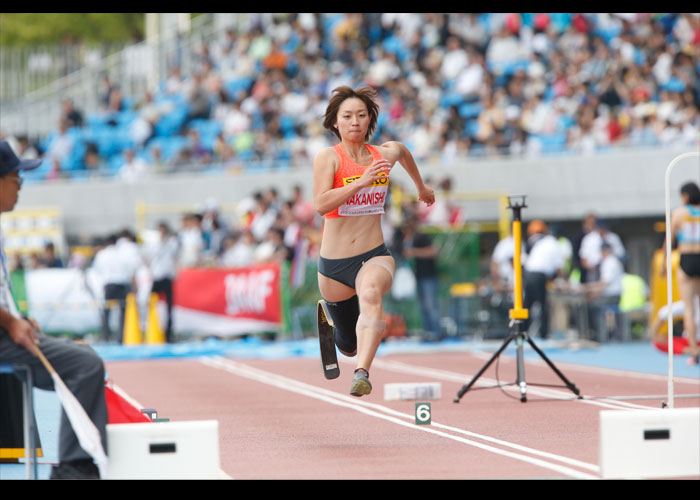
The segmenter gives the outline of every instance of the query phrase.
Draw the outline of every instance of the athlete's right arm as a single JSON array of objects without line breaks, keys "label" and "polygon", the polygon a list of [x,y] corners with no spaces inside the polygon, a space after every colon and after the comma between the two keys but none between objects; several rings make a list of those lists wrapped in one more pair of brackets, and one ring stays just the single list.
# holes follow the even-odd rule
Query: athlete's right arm
[{"label": "athlete's right arm", "polygon": [[362,188],[370,185],[383,174],[388,174],[391,165],[385,160],[373,162],[360,178],[342,187],[334,189],[333,186],[337,163],[337,156],[332,147],[319,152],[314,161],[314,172],[313,191],[314,207],[321,216],[337,208],[357,193]]},{"label": "athlete's right arm", "polygon": [[0,307],[0,327],[8,333],[13,342],[24,347],[28,350],[33,353],[33,345],[38,344],[38,340],[34,326],[30,321],[20,318],[14,316],[4,309]]}]

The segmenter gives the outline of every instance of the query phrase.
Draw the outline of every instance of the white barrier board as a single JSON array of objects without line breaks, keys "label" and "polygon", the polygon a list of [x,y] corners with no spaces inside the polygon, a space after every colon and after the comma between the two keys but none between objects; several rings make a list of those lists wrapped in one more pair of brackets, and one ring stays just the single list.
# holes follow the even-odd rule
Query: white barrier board
[{"label": "white barrier board", "polygon": [[108,463],[107,479],[220,479],[220,472],[218,422],[213,420],[197,421],[113,424],[107,425]]},{"label": "white barrier board", "polygon": [[623,410],[600,411],[600,427],[599,458],[601,478],[629,479],[700,476],[700,408],[678,408],[672,409],[623,411]]}]

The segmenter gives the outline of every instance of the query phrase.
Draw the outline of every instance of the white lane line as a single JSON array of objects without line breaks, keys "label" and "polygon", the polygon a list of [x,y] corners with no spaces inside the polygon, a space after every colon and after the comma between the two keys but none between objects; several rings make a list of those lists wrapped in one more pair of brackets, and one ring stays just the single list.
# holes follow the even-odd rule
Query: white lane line
[{"label": "white lane line", "polygon": [[430,433],[498,454],[546,468],[577,479],[598,479],[599,475],[593,475],[540,459],[504,450],[437,430],[439,428],[459,433],[515,449],[584,468],[598,473],[599,468],[595,465],[525,447],[486,436],[432,422],[430,427],[416,425],[403,419],[412,420],[414,416],[399,412],[384,406],[357,400],[341,394],[275,374],[251,367],[241,363],[217,357],[209,357],[199,359],[203,364],[279,388],[317,399],[332,404],[348,408],[416,430]]},{"label": "white lane line", "polygon": [[[453,382],[469,383],[473,376],[469,376],[454,372],[431,368],[422,367],[397,361],[392,361],[378,358],[373,361],[373,366],[388,370],[406,374],[420,375]],[[606,408],[619,409],[650,409],[654,407],[602,398],[598,399],[580,399],[572,392],[539,387],[535,385],[527,385],[527,393],[554,399],[571,400]],[[482,376],[476,382],[474,386],[488,387],[497,385],[499,381]],[[519,394],[519,388],[512,385],[504,385],[502,389]],[[353,363],[349,358],[340,359],[338,360],[349,363]]]},{"label": "white lane line", "polygon": [[[623,369],[611,368],[578,364],[572,362],[556,361],[555,364],[559,366],[564,366],[568,369],[592,373],[598,373],[612,376],[654,380],[663,382],[667,381],[668,375],[641,372]],[[674,383],[680,383],[689,384],[697,386],[700,384],[700,379],[689,377],[674,376]],[[490,358],[493,354],[486,351],[473,351],[469,353],[476,357],[486,360]],[[526,360],[529,363],[534,363],[543,365],[547,365],[541,358],[527,357]],[[503,355],[515,361],[515,355],[511,352],[504,352]],[[551,361],[555,361],[550,358]]]}]

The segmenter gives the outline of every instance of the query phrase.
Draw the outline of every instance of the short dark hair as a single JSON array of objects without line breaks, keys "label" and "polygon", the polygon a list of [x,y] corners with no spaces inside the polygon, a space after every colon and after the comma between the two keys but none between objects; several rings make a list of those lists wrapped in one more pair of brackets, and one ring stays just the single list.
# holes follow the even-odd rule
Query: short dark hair
[{"label": "short dark hair", "polygon": [[163,230],[168,234],[172,233],[170,226],[167,221],[163,220],[162,220],[158,222],[157,226],[159,230]]},{"label": "short dark hair", "polygon": [[692,205],[700,205],[700,189],[697,184],[691,181],[686,183],[681,187],[680,192],[682,194],[686,194],[688,197],[688,203]]},{"label": "short dark hair", "polygon": [[370,118],[370,122],[366,133],[365,140],[369,140],[372,136],[375,130],[378,118],[379,108],[378,104],[376,103],[377,93],[375,89],[369,86],[364,86],[357,89],[353,89],[348,86],[341,86],[333,89],[332,96],[329,101],[324,117],[323,126],[341,139],[339,131],[333,126],[337,120],[338,111],[342,102],[350,98],[357,98],[364,102],[367,108]]}]

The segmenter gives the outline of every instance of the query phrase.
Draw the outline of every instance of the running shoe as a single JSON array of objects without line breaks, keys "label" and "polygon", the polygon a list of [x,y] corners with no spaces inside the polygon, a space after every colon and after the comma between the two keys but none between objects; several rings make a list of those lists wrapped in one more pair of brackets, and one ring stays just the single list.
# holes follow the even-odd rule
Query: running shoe
[{"label": "running shoe", "polygon": [[370,382],[368,378],[368,371],[362,368],[359,368],[355,370],[350,393],[351,395],[359,397],[365,395],[371,394],[372,387]]}]

